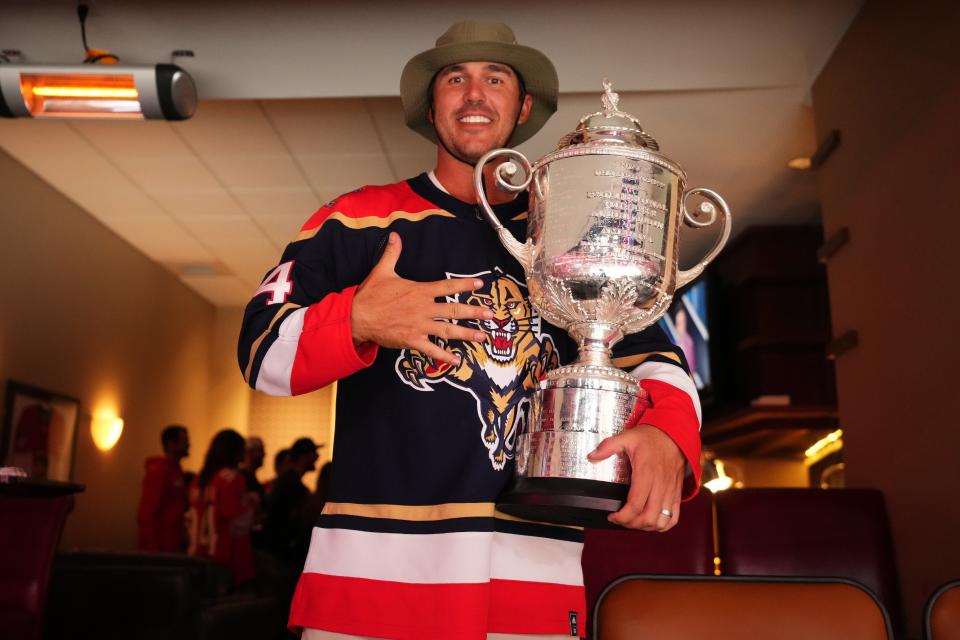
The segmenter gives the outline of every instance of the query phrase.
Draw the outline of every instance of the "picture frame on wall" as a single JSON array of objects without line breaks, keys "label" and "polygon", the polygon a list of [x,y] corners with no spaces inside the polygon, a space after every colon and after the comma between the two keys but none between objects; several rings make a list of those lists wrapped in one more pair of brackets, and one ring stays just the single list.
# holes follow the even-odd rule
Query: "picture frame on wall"
[{"label": "picture frame on wall", "polygon": [[2,428],[0,432],[0,466],[18,467],[26,471],[28,478],[44,480],[71,481],[80,413],[80,401],[68,396],[11,380],[7,384]]}]

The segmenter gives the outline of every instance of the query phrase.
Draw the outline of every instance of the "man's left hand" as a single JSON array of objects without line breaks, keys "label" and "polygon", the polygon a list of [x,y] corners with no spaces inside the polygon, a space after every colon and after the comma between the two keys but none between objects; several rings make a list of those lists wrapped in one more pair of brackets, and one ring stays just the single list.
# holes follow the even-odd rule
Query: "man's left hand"
[{"label": "man's left hand", "polygon": [[[617,435],[604,439],[597,448],[587,456],[590,461],[595,463],[621,452],[628,457],[631,465],[631,483],[626,503],[621,509],[607,517],[609,521],[627,528],[663,532],[675,526],[678,521],[686,461],[678,446],[660,429],[642,423]],[[664,515],[663,510],[668,511],[671,515]]]}]

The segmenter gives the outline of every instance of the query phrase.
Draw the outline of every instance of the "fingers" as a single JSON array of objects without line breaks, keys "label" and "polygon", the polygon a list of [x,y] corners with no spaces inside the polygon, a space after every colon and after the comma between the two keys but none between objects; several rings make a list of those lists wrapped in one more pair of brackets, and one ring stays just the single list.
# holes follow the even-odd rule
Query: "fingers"
[{"label": "fingers", "polygon": [[603,460],[617,453],[623,452],[623,447],[620,441],[622,434],[616,436],[612,436],[604,439],[595,449],[587,455],[588,460],[595,463]]},{"label": "fingers", "polygon": [[460,356],[443,349],[426,339],[422,339],[411,346],[436,362],[442,362],[454,366],[458,366],[460,362]]},{"label": "fingers", "polygon": [[448,341],[453,340],[480,342],[486,341],[486,334],[471,328],[440,321],[432,321],[426,329],[426,333],[443,339]]},{"label": "fingers", "polygon": [[458,279],[451,279],[432,282],[424,283],[424,287],[428,290],[433,298],[453,295],[459,293],[470,292],[483,287],[483,280],[475,278],[460,278]]},{"label": "fingers", "polygon": [[387,244],[379,261],[372,271],[372,273],[383,273],[394,274],[397,262],[400,256],[402,248],[402,243],[399,235],[395,232],[390,232],[388,238]]},{"label": "fingers", "polygon": [[661,532],[669,530],[678,523],[681,502],[682,472],[673,478],[660,476],[634,474],[626,503],[621,510],[611,515],[608,519],[612,522],[628,528]]},{"label": "fingers", "polygon": [[455,302],[453,303],[434,303],[430,311],[431,317],[459,320],[462,319],[492,319],[494,314],[491,310],[478,306]]}]

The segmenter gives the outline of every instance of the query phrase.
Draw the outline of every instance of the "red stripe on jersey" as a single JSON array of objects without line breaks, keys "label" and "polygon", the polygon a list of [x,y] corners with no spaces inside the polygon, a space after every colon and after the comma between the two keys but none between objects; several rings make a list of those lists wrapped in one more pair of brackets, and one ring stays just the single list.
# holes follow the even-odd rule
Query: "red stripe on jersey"
[{"label": "red stripe on jersey", "polygon": [[334,211],[351,218],[368,217],[385,217],[397,211],[405,211],[409,213],[416,213],[429,209],[436,209],[437,205],[430,202],[415,193],[405,180],[395,184],[375,186],[368,186],[340,196],[330,203],[318,209],[303,226],[301,232],[318,228]]},{"label": "red stripe on jersey", "polygon": [[455,584],[432,584],[392,582],[312,573],[303,573],[300,578],[292,603],[289,624],[292,630],[311,628],[345,634],[391,638],[402,640],[448,640],[452,638],[468,640],[485,640],[490,585],[483,583]]},{"label": "red stripe on jersey", "polygon": [[377,344],[365,343],[356,348],[353,343],[350,317],[353,300],[357,287],[350,287],[339,293],[331,293],[318,302],[309,306],[305,314],[303,327],[298,342],[290,377],[291,395],[297,395],[316,390],[372,364],[377,354]]},{"label": "red stripe on jersey", "polygon": [[493,579],[490,583],[432,584],[393,582],[311,573],[303,573],[292,602],[289,626],[294,630],[312,628],[353,635],[425,640],[470,639],[485,640],[488,633],[543,634],[570,635],[570,613],[575,611],[581,630],[586,621],[584,587]]},{"label": "red stripe on jersey", "polygon": [[698,493],[701,473],[701,464],[700,460],[701,444],[699,433],[699,422],[692,400],[687,392],[662,381],[648,378],[640,380],[640,385],[649,394],[652,406],[644,412],[640,420],[640,424],[648,424],[662,430],[678,445],[685,457],[693,473],[685,478],[682,495],[684,501],[693,497]]},{"label": "red stripe on jersey", "polygon": [[585,635],[586,613],[585,591],[583,586],[492,579],[490,583],[491,591],[488,631],[493,633],[555,635],[571,635],[570,613],[577,613],[578,635]]}]

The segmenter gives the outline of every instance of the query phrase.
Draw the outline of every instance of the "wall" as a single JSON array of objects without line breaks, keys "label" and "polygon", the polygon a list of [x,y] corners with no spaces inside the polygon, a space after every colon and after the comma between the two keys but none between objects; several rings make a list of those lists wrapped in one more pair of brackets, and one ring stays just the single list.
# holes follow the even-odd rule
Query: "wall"
[{"label": "wall", "polygon": [[951,399],[957,394],[954,371],[959,361],[957,279],[952,262],[960,235],[960,218],[956,213],[956,184],[960,166],[955,146],[960,138],[960,85],[956,67],[955,30],[960,21],[960,4],[943,2],[906,3],[867,2],[814,85],[813,98],[819,139],[835,128],[840,130],[843,142],[818,173],[826,237],[843,227],[850,228],[851,241],[827,264],[835,336],[852,329],[859,332],[859,346],[836,360],[839,402],[848,487],[877,487],[885,493],[890,513],[911,637],[919,637],[923,602],[939,583],[960,576],[960,546],[955,543],[960,524],[958,503],[960,432]]},{"label": "wall", "polygon": [[[0,384],[13,379],[79,398],[82,412],[77,439],[73,480],[88,485],[67,525],[63,546],[130,548],[135,547],[135,512],[144,458],[160,451],[159,432],[167,423],[176,422],[189,426],[194,445],[186,468],[197,468],[203,452],[200,444],[211,436],[208,402],[216,314],[213,307],[159,266],[153,263],[10,157],[0,151],[0,317]],[[124,431],[116,447],[105,453],[95,448],[90,433],[90,414],[109,409],[126,419]]]},{"label": "wall", "polygon": [[[274,397],[259,393],[252,393],[250,398],[249,433],[263,438],[267,455],[263,468],[259,470],[258,477],[262,482],[275,477],[273,458],[280,449],[290,447],[297,438],[309,437],[323,446],[318,452],[317,471],[332,457],[335,407],[335,383],[308,394],[294,397]],[[313,491],[316,486],[316,472],[310,472],[303,477],[303,482]]]},{"label": "wall", "polygon": [[[249,435],[249,415],[252,392],[243,379],[237,363],[237,342],[243,315],[243,309],[233,308],[219,308],[214,311],[213,328],[213,339],[210,355],[210,381],[208,395],[208,421],[212,429],[232,428],[244,435]],[[198,449],[202,444],[204,452],[208,442],[196,442]],[[200,457],[197,467],[203,461]]]}]

